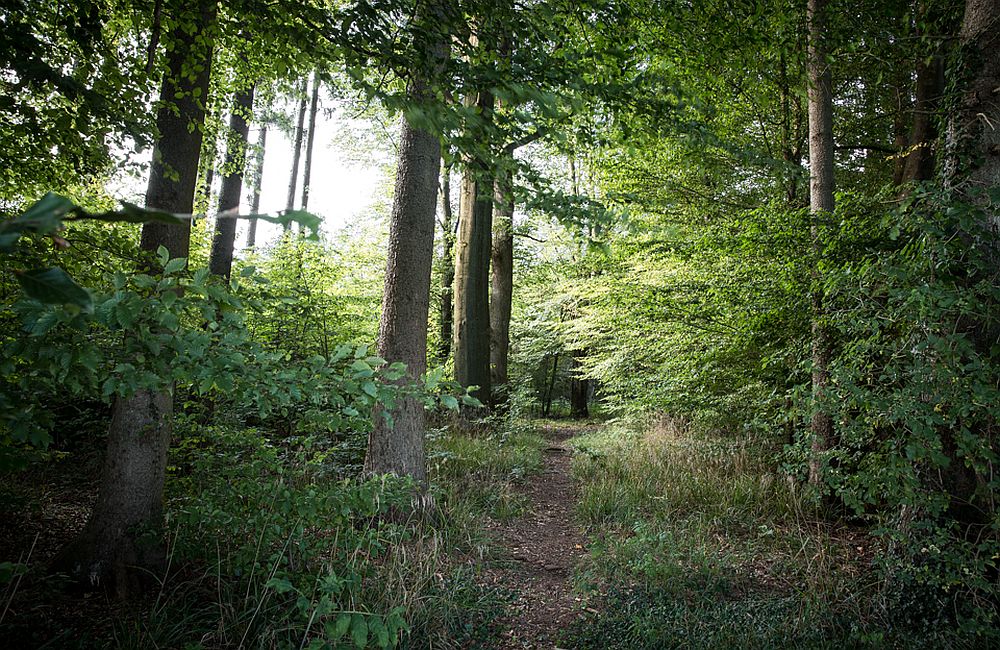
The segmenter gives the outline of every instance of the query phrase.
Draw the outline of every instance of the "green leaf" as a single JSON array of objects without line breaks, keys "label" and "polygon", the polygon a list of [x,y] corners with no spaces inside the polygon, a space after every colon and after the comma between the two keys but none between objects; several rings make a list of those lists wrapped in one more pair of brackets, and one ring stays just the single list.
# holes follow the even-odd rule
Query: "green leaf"
[{"label": "green leaf", "polygon": [[367,381],[362,384],[362,388],[363,392],[374,398],[377,397],[378,393],[377,387],[374,382]]},{"label": "green leaf", "polygon": [[0,252],[10,252],[17,241],[23,233],[30,232],[41,234],[47,234],[61,228],[63,224],[63,217],[75,208],[75,204],[67,198],[50,192],[19,216],[0,225]]},{"label": "green leaf", "polygon": [[390,644],[390,636],[380,616],[373,616],[369,622],[369,628],[371,632],[375,637],[376,644],[381,648],[387,648]]},{"label": "green leaf", "polygon": [[352,620],[351,614],[344,613],[340,615],[332,626],[328,624],[326,628],[327,635],[331,637],[331,640],[336,641],[344,636],[349,628]]},{"label": "green leaf", "polygon": [[45,304],[65,305],[70,304],[79,306],[89,312],[93,310],[93,303],[91,295],[87,290],[80,286],[62,269],[57,267],[45,269],[37,269],[16,273],[18,281],[26,295]]},{"label": "green leaf", "polygon": [[265,585],[265,587],[273,589],[277,593],[286,593],[292,591],[297,591],[290,581],[283,577],[272,577]]},{"label": "green leaf", "polygon": [[368,625],[364,617],[360,614],[354,614],[351,623],[351,635],[355,646],[360,649],[367,647],[368,637]]},{"label": "green leaf", "polygon": [[181,257],[183,258],[175,258],[168,261],[164,266],[163,271],[164,275],[169,275],[177,272],[183,269],[186,265],[188,259]]},{"label": "green leaf", "polygon": [[458,400],[454,396],[448,395],[443,395],[441,398],[441,402],[444,407],[450,410],[457,410],[459,406]]}]

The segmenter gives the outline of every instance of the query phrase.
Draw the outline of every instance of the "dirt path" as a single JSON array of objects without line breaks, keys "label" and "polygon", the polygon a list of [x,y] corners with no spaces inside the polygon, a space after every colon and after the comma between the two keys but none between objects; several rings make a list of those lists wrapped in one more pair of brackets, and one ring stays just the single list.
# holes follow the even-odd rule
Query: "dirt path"
[{"label": "dirt path", "polygon": [[511,559],[511,563],[488,569],[485,575],[487,582],[515,592],[516,596],[509,615],[501,621],[502,636],[493,647],[508,649],[555,649],[559,635],[580,613],[582,605],[572,590],[572,569],[586,553],[583,534],[574,521],[576,494],[571,472],[571,451],[566,441],[578,432],[579,428],[547,427],[542,432],[549,444],[544,450],[544,470],[524,484],[523,492],[530,499],[529,512],[524,516],[510,521],[497,523],[492,528]]}]

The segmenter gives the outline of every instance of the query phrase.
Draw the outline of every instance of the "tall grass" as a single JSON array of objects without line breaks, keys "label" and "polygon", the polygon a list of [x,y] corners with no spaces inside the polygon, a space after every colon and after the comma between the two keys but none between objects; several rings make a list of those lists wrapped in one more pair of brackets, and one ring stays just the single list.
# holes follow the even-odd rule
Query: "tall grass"
[{"label": "tall grass", "polygon": [[893,623],[873,561],[877,542],[861,528],[820,518],[798,488],[778,470],[779,445],[765,439],[724,436],[695,430],[683,420],[664,418],[651,423],[619,423],[575,439],[574,473],[581,493],[577,512],[591,535],[591,559],[578,574],[578,585],[602,605],[603,614],[592,616],[573,630],[566,644],[581,648],[836,647],[937,646],[951,638],[944,630],[916,634]]}]

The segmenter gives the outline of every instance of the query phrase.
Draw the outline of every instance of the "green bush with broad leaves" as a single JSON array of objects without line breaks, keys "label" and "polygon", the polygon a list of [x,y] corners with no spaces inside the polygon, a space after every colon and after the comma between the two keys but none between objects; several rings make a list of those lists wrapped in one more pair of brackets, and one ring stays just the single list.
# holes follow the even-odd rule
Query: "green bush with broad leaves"
[{"label": "green bush with broad leaves", "polygon": [[[51,407],[69,400],[112,400],[144,389],[167,390],[228,406],[263,420],[281,416],[296,426],[333,433],[368,428],[376,403],[382,418],[403,397],[421,398],[427,407],[457,408],[460,401],[473,402],[464,390],[432,373],[420,381],[406,380],[405,367],[368,354],[366,346],[340,345],[324,354],[299,359],[284,351],[262,346],[246,329],[246,314],[264,310],[264,305],[244,289],[257,281],[253,267],[247,267],[226,286],[202,268],[191,273],[184,258],[171,259],[161,246],[155,261],[159,274],[111,272],[105,280],[111,291],[83,289],[59,266],[15,271],[25,296],[13,306],[21,323],[21,335],[4,340],[0,372],[0,436],[0,468],[17,468],[31,453],[46,449],[57,422]],[[74,220],[127,221],[152,220],[175,223],[180,217],[127,206],[120,212],[88,213],[58,195],[48,195],[21,216],[0,226],[0,245],[11,251],[25,235],[58,239],[63,223]],[[317,223],[301,213],[290,213],[274,220],[280,223],[300,218],[313,228]]]}]

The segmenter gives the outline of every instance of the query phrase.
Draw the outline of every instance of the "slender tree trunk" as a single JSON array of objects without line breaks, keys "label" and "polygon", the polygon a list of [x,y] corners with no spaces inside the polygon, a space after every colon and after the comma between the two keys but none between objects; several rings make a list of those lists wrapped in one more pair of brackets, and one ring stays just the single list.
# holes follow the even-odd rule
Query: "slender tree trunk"
[{"label": "slender tree trunk", "polygon": [[223,170],[224,176],[221,188],[209,266],[210,272],[229,279],[232,267],[238,215],[242,195],[243,179],[246,168],[246,158],[249,130],[248,120],[251,116],[253,106],[254,86],[235,92],[230,122],[230,131],[225,162]]},{"label": "slender tree trunk", "polygon": [[[907,155],[901,180],[902,184],[929,180],[933,178],[935,165],[934,144],[938,136],[936,124],[937,113],[945,85],[944,68],[944,58],[936,51],[929,58],[921,55],[916,64],[916,85],[912,124],[908,145],[912,150]],[[923,1],[918,8],[919,16],[926,16],[928,9]]]},{"label": "slender tree trunk", "polygon": [[781,151],[783,160],[790,165],[785,182],[785,193],[788,206],[799,207],[799,181],[802,170],[801,127],[797,124],[800,119],[798,115],[801,111],[801,101],[798,95],[792,92],[785,56],[782,52],[779,62],[780,66],[781,118]]},{"label": "slender tree trunk", "polygon": [[[260,129],[258,139],[256,144],[251,207],[250,214],[259,214],[266,148],[268,128],[268,116],[264,115],[260,121]],[[254,249],[256,242],[256,233],[258,222],[256,218],[252,218],[249,222],[246,245],[247,249]]]},{"label": "slender tree trunk", "polygon": [[559,360],[560,356],[558,352],[553,355],[553,361],[548,385],[543,406],[543,417],[548,417],[551,413],[551,407]]},{"label": "slender tree trunk", "polygon": [[895,102],[893,124],[893,131],[894,147],[898,153],[893,160],[893,172],[892,181],[894,186],[902,185],[908,157],[905,153],[909,146],[909,134],[907,126],[907,117],[911,114],[909,85],[908,76],[904,70],[899,70],[896,75],[895,86]]},{"label": "slender tree trunk", "polygon": [[498,172],[495,187],[496,211],[492,247],[490,312],[490,341],[491,381],[494,390],[493,405],[498,406],[506,401],[509,395],[508,382],[509,331],[512,307],[513,281],[513,230],[514,196],[510,173],[505,170]]},{"label": "slender tree trunk", "polygon": [[832,115],[832,90],[831,73],[826,58],[827,18],[827,0],[808,0],[809,45],[808,56],[808,95],[810,182],[810,205],[813,216],[812,233],[814,263],[811,295],[812,311],[812,417],[811,421],[812,453],[809,476],[810,484],[819,485],[823,480],[824,455],[833,445],[833,425],[831,416],[824,411],[823,399],[829,383],[829,365],[831,358],[831,341],[825,318],[825,309],[818,266],[821,250],[822,224],[834,211],[834,169]]},{"label": "slender tree trunk", "polygon": [[215,170],[215,156],[217,152],[217,148],[213,147],[210,149],[211,159],[205,164],[207,165],[204,177],[204,185],[202,197],[204,201],[204,206],[207,213],[213,201],[213,189]]},{"label": "slender tree trunk", "polygon": [[311,179],[313,152],[318,104],[320,81],[318,72],[313,72],[312,91],[310,102],[309,112],[308,133],[306,140],[306,148],[304,165],[301,210],[307,210],[309,198]]},{"label": "slender tree trunk", "polygon": [[[299,90],[300,99],[299,104],[296,130],[293,139],[293,146],[292,165],[288,189],[286,204],[286,210],[291,211],[295,209],[295,201],[297,190],[297,185],[303,138],[304,123],[306,110],[306,100],[307,80],[303,78]],[[290,231],[290,224],[285,224],[285,231]]]},{"label": "slender tree trunk", "polygon": [[[493,184],[489,178],[487,165],[482,161],[466,160],[460,200],[460,219],[457,246],[455,301],[454,360],[456,381],[465,387],[478,386],[472,394],[485,404],[490,403],[491,393],[490,361],[489,270],[492,242]],[[494,104],[493,96],[488,92],[480,92],[473,102],[484,120],[490,120]]]},{"label": "slender tree trunk", "polygon": [[442,363],[446,361],[450,354],[452,344],[454,308],[453,304],[455,271],[454,258],[455,230],[454,217],[451,202],[451,184],[450,179],[452,166],[448,161],[444,161],[442,167],[441,189],[442,219],[441,227],[442,237],[441,291],[439,304],[440,316],[439,345],[437,353],[438,360]]},{"label": "slender tree trunk", "polygon": [[[140,389],[133,396],[116,398],[113,408],[106,454],[97,501],[83,532],[56,557],[54,569],[66,572],[90,587],[109,587],[120,597],[128,597],[151,582],[164,565],[165,555],[162,533],[162,497],[173,407],[172,386],[161,390]],[[216,1],[199,0],[185,4],[182,24],[170,36],[172,47],[168,48],[168,64],[161,90],[162,104],[157,116],[158,134],[146,197],[146,207],[178,213],[190,213],[193,208],[205,110],[200,99],[207,96],[211,64]],[[141,249],[151,253],[164,245],[172,258],[188,256],[190,225],[147,224],[142,228]],[[194,74],[181,74],[194,68]]]},{"label": "slender tree trunk", "polygon": [[[426,369],[427,345],[427,323],[430,300],[431,270],[434,251],[435,220],[441,147],[438,135],[416,127],[403,117],[394,199],[391,216],[387,263],[378,340],[379,355],[388,361],[405,363],[410,380],[419,379]],[[426,484],[425,423],[423,402],[413,398],[403,398],[390,410],[391,424],[376,407],[373,429],[369,437],[365,463],[365,473],[409,475],[422,485]],[[408,91],[415,104],[428,99],[434,95],[420,75],[416,75]],[[440,34],[441,41],[432,43],[430,55],[433,61],[443,61],[448,53],[448,34]],[[440,7],[433,7],[428,18],[440,24]]]},{"label": "slender tree trunk", "polygon": [[570,392],[571,416],[575,419],[586,419],[589,415],[589,410],[588,406],[589,398],[589,380],[579,376],[581,369],[580,359],[583,355],[583,351],[574,351],[572,361],[572,366],[571,371],[573,375],[570,382]]}]

